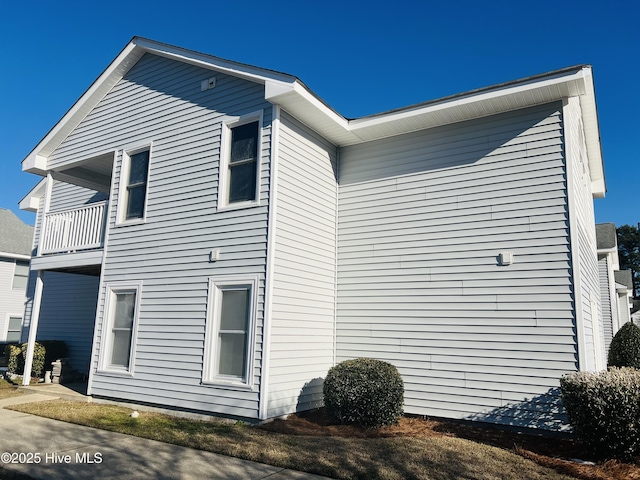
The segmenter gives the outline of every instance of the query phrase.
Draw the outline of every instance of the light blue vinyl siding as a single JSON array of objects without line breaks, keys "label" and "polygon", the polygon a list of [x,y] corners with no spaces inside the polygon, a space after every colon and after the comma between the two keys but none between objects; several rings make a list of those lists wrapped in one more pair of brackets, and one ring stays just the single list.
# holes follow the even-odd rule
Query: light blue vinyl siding
[{"label": "light blue vinyl siding", "polygon": [[[264,86],[147,53],[105,97],[49,158],[51,167],[85,159],[97,154],[117,150],[116,165],[112,185],[102,291],[99,296],[96,353],[101,349],[105,284],[122,281],[142,281],[140,310],[133,378],[94,373],[90,386],[92,395],[244,417],[257,418],[258,392],[261,380],[261,362],[271,137],[271,105],[264,101]],[[259,274],[253,391],[201,385],[209,277],[227,274]],[[217,212],[217,203],[222,121],[228,118],[258,111],[263,109],[263,127],[261,140],[260,205],[252,208]],[[115,226],[123,148],[152,141],[145,224]],[[201,81],[216,75],[216,88],[201,92]],[[209,263],[209,251],[214,248],[220,249],[220,261]],[[92,367],[95,373],[98,358],[96,354]]]},{"label": "light blue vinyl siding", "polygon": [[[337,361],[357,357],[375,357],[396,364],[405,379],[405,411],[409,413],[520,424],[527,423],[535,410],[558,400],[548,391],[558,386],[559,376],[576,369],[577,355],[575,340],[566,190],[561,105],[552,104],[370,142],[340,149],[338,252]],[[497,256],[502,252],[513,252],[514,265],[500,267]]]},{"label": "light blue vinyl siding", "polygon": [[280,126],[280,136],[277,180],[278,184],[275,238],[274,276],[269,383],[268,416],[272,417],[321,406],[322,380],[333,363],[334,351],[336,223],[337,190],[336,167],[336,148],[324,139],[283,111]]}]

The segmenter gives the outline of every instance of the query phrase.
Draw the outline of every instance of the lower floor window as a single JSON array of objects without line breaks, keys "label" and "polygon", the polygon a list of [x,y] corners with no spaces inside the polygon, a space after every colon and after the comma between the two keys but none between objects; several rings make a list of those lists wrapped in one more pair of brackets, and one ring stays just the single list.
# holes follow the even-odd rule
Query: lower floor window
[{"label": "lower floor window", "polygon": [[9,319],[6,340],[7,343],[20,343],[21,339],[22,321],[22,317],[15,316],[11,316]]},{"label": "lower floor window", "polygon": [[135,339],[137,327],[139,298],[140,294],[141,284],[112,284],[107,286],[107,299],[105,317],[104,342],[101,365],[103,370],[107,370],[132,373],[135,347]]},{"label": "lower floor window", "polygon": [[203,382],[250,384],[255,318],[257,290],[257,277],[225,277],[210,278],[209,287],[209,297],[204,373]]}]

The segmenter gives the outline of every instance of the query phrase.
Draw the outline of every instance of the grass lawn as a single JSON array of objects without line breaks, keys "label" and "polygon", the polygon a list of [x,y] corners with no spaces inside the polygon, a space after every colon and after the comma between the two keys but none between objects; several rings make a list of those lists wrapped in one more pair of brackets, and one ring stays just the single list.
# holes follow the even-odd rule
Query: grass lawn
[{"label": "grass lawn", "polygon": [[24,392],[19,391],[16,386],[10,383],[5,380],[0,378],[0,399],[8,398],[22,395]]},{"label": "grass lawn", "polygon": [[[456,478],[520,480],[525,479],[566,479],[573,478],[539,465],[508,450],[449,435],[430,435],[424,434],[380,436],[318,435],[282,433],[238,423],[192,421],[159,414],[140,412],[139,418],[130,418],[131,409],[111,405],[91,404],[54,400],[10,407],[15,410],[74,423],[261,462],[277,466],[343,479],[452,479]],[[267,427],[281,430],[286,421]]]}]

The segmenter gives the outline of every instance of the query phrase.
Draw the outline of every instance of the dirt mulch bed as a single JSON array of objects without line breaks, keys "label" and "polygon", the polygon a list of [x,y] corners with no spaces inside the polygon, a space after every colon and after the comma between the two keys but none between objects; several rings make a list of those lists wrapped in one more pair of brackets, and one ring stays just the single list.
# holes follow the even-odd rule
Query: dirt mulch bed
[{"label": "dirt mulch bed", "polygon": [[324,413],[322,409],[291,416],[286,419],[277,419],[259,427],[269,431],[294,435],[325,436],[368,438],[407,436],[446,436],[462,438],[512,451],[541,465],[580,479],[597,480],[640,480],[640,463],[625,463],[614,460],[599,463],[587,454],[587,448],[577,440],[569,436],[544,433],[536,434],[529,432],[502,429],[494,426],[442,420],[404,417],[396,425],[375,429],[363,429],[359,427],[334,424]]}]

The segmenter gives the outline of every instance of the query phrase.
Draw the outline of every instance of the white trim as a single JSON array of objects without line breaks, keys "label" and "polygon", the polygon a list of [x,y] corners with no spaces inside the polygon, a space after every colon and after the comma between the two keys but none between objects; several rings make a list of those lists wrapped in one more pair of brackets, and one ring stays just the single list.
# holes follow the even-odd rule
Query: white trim
[{"label": "white trim", "polygon": [[4,328],[4,337],[3,335],[4,340],[3,341],[8,343],[8,338],[7,338],[9,330],[10,320],[12,318],[20,318],[21,321],[20,338],[17,343],[21,343],[22,337],[22,328],[24,324],[24,312],[19,314],[15,313],[6,313],[6,328]]},{"label": "white trim", "polygon": [[270,370],[271,325],[272,323],[275,268],[275,253],[277,233],[277,190],[279,155],[280,129],[281,123],[281,113],[279,105],[273,105],[272,110],[271,133],[270,170],[269,213],[267,231],[267,259],[265,283],[265,299],[262,342],[262,362],[259,398],[259,420],[266,420],[268,412],[268,398]]},{"label": "white trim", "polygon": [[582,284],[579,266],[580,262],[578,249],[579,249],[577,218],[577,208],[575,204],[575,200],[576,190],[575,186],[576,178],[573,168],[572,156],[573,140],[570,136],[571,134],[571,114],[569,106],[571,98],[563,100],[563,114],[565,142],[565,150],[564,148],[567,183],[567,199],[569,227],[569,236],[571,257],[570,259],[572,275],[574,286],[573,304],[575,313],[578,361],[578,371],[587,371],[586,342],[582,298]]},{"label": "white trim", "polygon": [[16,254],[17,253],[1,252],[0,250],[0,258],[8,258],[16,260],[21,260],[30,261],[32,257],[30,255]]},{"label": "white trim", "polygon": [[[222,121],[221,130],[221,141],[219,167],[218,194],[217,195],[217,211],[223,211],[255,207],[260,205],[260,182],[262,153],[261,155],[264,134],[263,129],[263,122],[264,110],[259,110],[245,115],[232,117],[227,117]],[[229,179],[229,159],[231,151],[231,131],[234,128],[258,121],[258,129],[256,170],[255,200],[249,201],[229,203],[227,199],[229,192],[228,177]]]},{"label": "white trim", "polygon": [[36,281],[33,304],[30,321],[27,349],[25,356],[24,371],[28,373],[23,375],[22,386],[28,386],[30,382],[30,373],[32,368],[34,351],[40,312],[43,289],[44,270],[40,270],[38,274]]},{"label": "white trim", "polygon": [[[202,379],[202,384],[230,388],[249,389],[253,390],[254,376],[255,343],[256,339],[255,333],[257,312],[259,276],[255,275],[222,275],[209,278],[206,324],[205,333],[205,350],[203,358]],[[247,333],[245,349],[246,359],[246,368],[244,373],[245,379],[237,379],[232,377],[218,376],[216,372],[219,359],[218,342],[218,335],[220,322],[221,300],[221,293],[224,288],[232,288],[235,287],[247,287],[250,291],[249,320],[247,328]]]},{"label": "white trim", "polygon": [[[120,174],[118,180],[118,195],[116,209],[116,218],[115,227],[130,225],[142,224],[146,222],[151,165],[153,153],[153,141],[146,141],[140,142],[121,148],[120,169]],[[126,188],[129,180],[130,170],[130,159],[132,155],[149,150],[148,158],[147,175],[145,190],[145,194],[142,218],[125,219],[128,200],[126,193]]]},{"label": "white trim", "polygon": [[46,178],[42,178],[19,202],[19,208],[26,211],[37,212],[39,205],[40,199],[44,193],[46,188]]},{"label": "white trim", "polygon": [[[108,248],[108,241],[111,228],[111,214],[113,209],[115,198],[115,181],[111,183],[105,218],[105,229],[103,245],[103,254],[98,291],[98,299],[96,303],[96,309],[94,323],[94,331],[91,352],[87,385],[87,395],[92,395],[92,387],[93,377],[99,366],[99,353],[97,345],[99,334],[99,330],[98,326],[100,323],[100,331],[104,323],[104,315],[101,322],[100,311],[100,302],[104,303],[106,298],[104,286],[105,285],[104,274]],[[115,178],[115,174],[117,166],[117,150],[113,150],[113,157],[111,179]],[[94,360],[96,366],[94,367]]]},{"label": "white trim", "polygon": [[[41,215],[40,225],[40,229],[38,237],[38,244],[36,250],[36,256],[40,256],[42,251],[42,240],[46,233],[46,216],[50,209],[53,185],[54,180],[51,174],[49,173],[46,178],[45,186],[44,199],[42,210],[42,212],[38,212],[37,215]],[[35,230],[34,233],[35,236]]]},{"label": "white trim", "polygon": [[[104,308],[104,318],[101,331],[101,343],[97,373],[103,373],[120,376],[133,377],[135,364],[137,340],[137,335],[140,312],[140,308],[142,288],[143,281],[123,281],[121,282],[110,282],[106,283],[105,301]],[[113,322],[113,316],[115,305],[115,298],[118,293],[125,293],[128,292],[135,292],[134,318],[133,319],[131,343],[129,355],[129,364],[128,368],[121,368],[109,364],[108,356],[112,351],[113,343],[112,336],[109,332]]]}]

